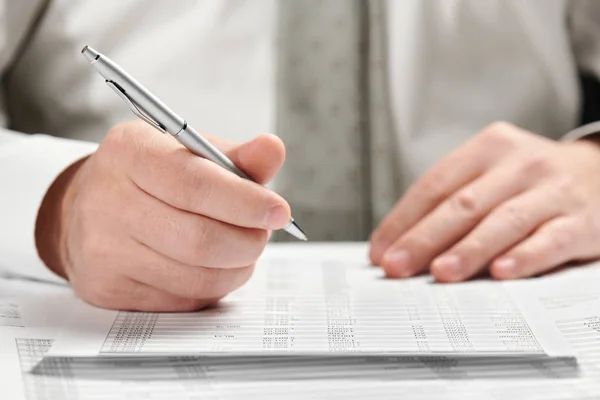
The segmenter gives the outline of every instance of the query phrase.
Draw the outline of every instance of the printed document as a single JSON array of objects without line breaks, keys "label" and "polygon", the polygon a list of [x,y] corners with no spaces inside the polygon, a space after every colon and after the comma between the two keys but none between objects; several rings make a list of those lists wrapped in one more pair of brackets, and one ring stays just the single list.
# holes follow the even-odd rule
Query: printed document
[{"label": "printed document", "polygon": [[70,319],[49,352],[50,356],[96,356],[223,355],[250,356],[273,355],[402,355],[547,356],[562,357],[571,356],[572,352],[539,300],[509,283],[486,280],[451,285],[434,283],[426,276],[405,280],[384,280],[381,270],[368,265],[363,259],[363,252],[333,250],[329,247],[308,247],[308,251],[282,252],[272,251],[261,260],[251,281],[241,290],[227,297],[214,308],[194,313],[159,313],[121,312],[96,309],[80,301],[72,310]]},{"label": "printed document", "polygon": [[[340,357],[329,355],[311,357],[285,356],[233,356],[223,357],[171,356],[141,357],[137,354],[120,357],[44,357],[52,346],[62,324],[62,317],[70,315],[72,306],[79,304],[68,287],[42,283],[0,279],[0,303],[10,304],[9,323],[0,327],[0,381],[3,399],[19,400],[90,399],[99,400],[174,399],[190,400],[205,399],[345,399],[475,399],[479,400],[520,399],[600,399],[600,263],[589,267],[580,267],[541,277],[510,283],[507,290],[517,303],[535,301],[550,318],[550,324],[558,330],[574,351],[577,358],[471,356],[365,356],[358,354]],[[336,254],[336,246],[329,245],[311,259],[309,254],[291,246],[287,250],[267,251],[267,257],[290,259],[299,254],[310,262],[319,260],[323,253],[330,259],[346,259],[350,262],[363,259],[366,252],[357,245],[343,247],[342,254]],[[253,282],[240,291],[240,296],[256,296],[263,289]],[[535,317],[537,310],[527,306],[520,311],[528,321]],[[370,268],[377,280],[382,274],[374,268]],[[14,324],[15,314],[20,322]]]}]

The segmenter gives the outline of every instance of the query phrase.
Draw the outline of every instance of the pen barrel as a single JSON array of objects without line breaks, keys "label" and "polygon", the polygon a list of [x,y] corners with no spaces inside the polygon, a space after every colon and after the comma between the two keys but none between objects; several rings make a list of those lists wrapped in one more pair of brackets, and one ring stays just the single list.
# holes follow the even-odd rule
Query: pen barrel
[{"label": "pen barrel", "polygon": [[102,76],[107,80],[118,86],[122,91],[138,108],[158,122],[171,134],[175,134],[181,130],[185,123],[185,121],[175,113],[152,93],[110,59],[98,52],[98,57],[91,64],[97,71]]},{"label": "pen barrel", "polygon": [[208,159],[240,177],[248,180],[252,180],[249,176],[242,171],[228,158],[211,143],[203,137],[189,125],[185,125],[183,129],[173,136],[190,151],[196,155]]}]

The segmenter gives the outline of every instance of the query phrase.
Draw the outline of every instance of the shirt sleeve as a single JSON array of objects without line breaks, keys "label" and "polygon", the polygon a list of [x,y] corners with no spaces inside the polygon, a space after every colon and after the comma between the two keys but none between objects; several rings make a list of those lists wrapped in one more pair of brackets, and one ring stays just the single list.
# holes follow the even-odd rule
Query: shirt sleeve
[{"label": "shirt sleeve", "polygon": [[582,139],[588,137],[592,135],[596,135],[600,133],[600,120],[595,122],[584,125],[572,130],[562,137],[562,141],[572,141]]},{"label": "shirt sleeve", "polygon": [[27,135],[0,129],[0,272],[4,274],[16,275],[35,279],[57,281],[63,281],[47,268],[38,255],[35,239],[35,228],[38,210],[47,191],[58,175],[70,165],[95,151],[97,144],[43,135]]},{"label": "shirt sleeve", "polygon": [[[58,175],[72,163],[95,151],[95,144],[40,135],[23,134],[5,129],[10,123],[6,110],[11,98],[5,98],[4,87],[0,84],[0,274],[8,274],[44,280],[63,281],[47,268],[39,257],[35,240],[35,228],[38,211],[45,194]],[[27,38],[39,21],[38,17],[42,16],[47,2],[34,0],[11,2],[10,7],[0,6],[0,78],[4,79],[22,48],[27,45]]]},{"label": "shirt sleeve", "polygon": [[[577,0],[570,2],[571,9],[570,9],[568,25],[570,32],[573,52],[578,69],[582,72],[600,79],[600,1],[596,0]],[[600,133],[600,121],[581,126],[566,134],[562,140],[576,140]]]}]

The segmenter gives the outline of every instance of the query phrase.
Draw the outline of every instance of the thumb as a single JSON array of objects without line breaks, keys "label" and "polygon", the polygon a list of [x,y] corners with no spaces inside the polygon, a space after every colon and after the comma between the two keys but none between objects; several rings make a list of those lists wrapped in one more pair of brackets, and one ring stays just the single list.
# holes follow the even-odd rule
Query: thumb
[{"label": "thumb", "polygon": [[259,184],[265,184],[273,179],[283,164],[285,157],[285,147],[283,143],[276,135],[264,134],[242,144],[238,144],[222,139],[206,135],[211,142],[229,158],[237,166]]}]

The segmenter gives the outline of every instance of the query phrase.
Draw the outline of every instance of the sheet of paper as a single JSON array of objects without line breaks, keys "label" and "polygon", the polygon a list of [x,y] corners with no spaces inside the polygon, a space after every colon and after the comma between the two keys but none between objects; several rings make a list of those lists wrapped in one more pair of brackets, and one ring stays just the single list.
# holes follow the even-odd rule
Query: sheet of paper
[{"label": "sheet of paper", "polygon": [[0,326],[19,327],[24,327],[18,305],[14,303],[8,302],[0,302]]},{"label": "sheet of paper", "polygon": [[26,280],[0,278],[0,331],[5,327],[19,327],[23,328],[48,327],[60,327],[68,314],[71,306],[75,304],[75,296],[67,285],[62,285]]},{"label": "sheet of paper", "polygon": [[[553,276],[518,282],[508,292],[518,291],[522,301],[527,297],[537,298],[537,304],[550,315],[553,326],[558,329],[575,352],[577,362],[570,358],[462,357],[366,357],[358,355],[339,357],[191,357],[43,358],[55,338],[55,330],[23,327],[0,327],[0,370],[1,398],[35,400],[66,399],[169,400],[174,398],[186,400],[211,399],[278,399],[282,398],[315,399],[484,399],[600,399],[600,326],[600,265],[592,268],[575,269]],[[21,294],[28,294],[29,304],[23,296],[19,302],[7,295],[0,298],[24,306],[25,314],[33,316],[39,313],[31,312],[52,297],[44,293],[48,289],[45,285],[30,283]],[[251,284],[242,291],[244,296],[261,290],[260,284]],[[5,289],[14,285],[0,280],[0,288]],[[341,257],[332,250],[329,254],[332,258]],[[69,306],[72,299],[64,301],[62,307]],[[354,254],[351,247],[341,253]],[[59,314],[69,313],[66,307]],[[9,292],[0,289],[2,295]]]},{"label": "sheet of paper", "polygon": [[100,310],[79,302],[49,354],[53,356],[138,355],[204,355],[219,354],[256,355],[390,354],[401,355],[471,355],[570,356],[572,352],[535,298],[525,302],[504,282],[482,281],[453,285],[433,284],[427,276],[406,280],[384,280],[380,270],[363,263],[364,253],[332,251],[332,247],[305,246],[304,254],[298,246],[286,251],[284,246],[265,256],[259,264],[251,281],[244,289],[231,295],[216,308],[197,313],[169,314],[122,312]]},{"label": "sheet of paper", "polygon": [[[600,376],[597,369],[600,350],[600,332],[586,328],[585,321],[598,315],[598,309],[590,308],[574,316],[574,320],[563,325],[567,341],[582,354],[580,365],[572,359],[469,357],[360,357],[202,357],[42,358],[52,344],[53,332],[36,329],[12,329],[12,335],[0,334],[0,376],[7,379],[3,383],[3,394],[10,394],[9,399],[48,400],[60,399],[83,400],[190,399],[306,399],[361,399],[365,398],[396,399],[549,399],[596,398],[600,391]],[[580,323],[584,330],[571,330],[570,325]]]}]

